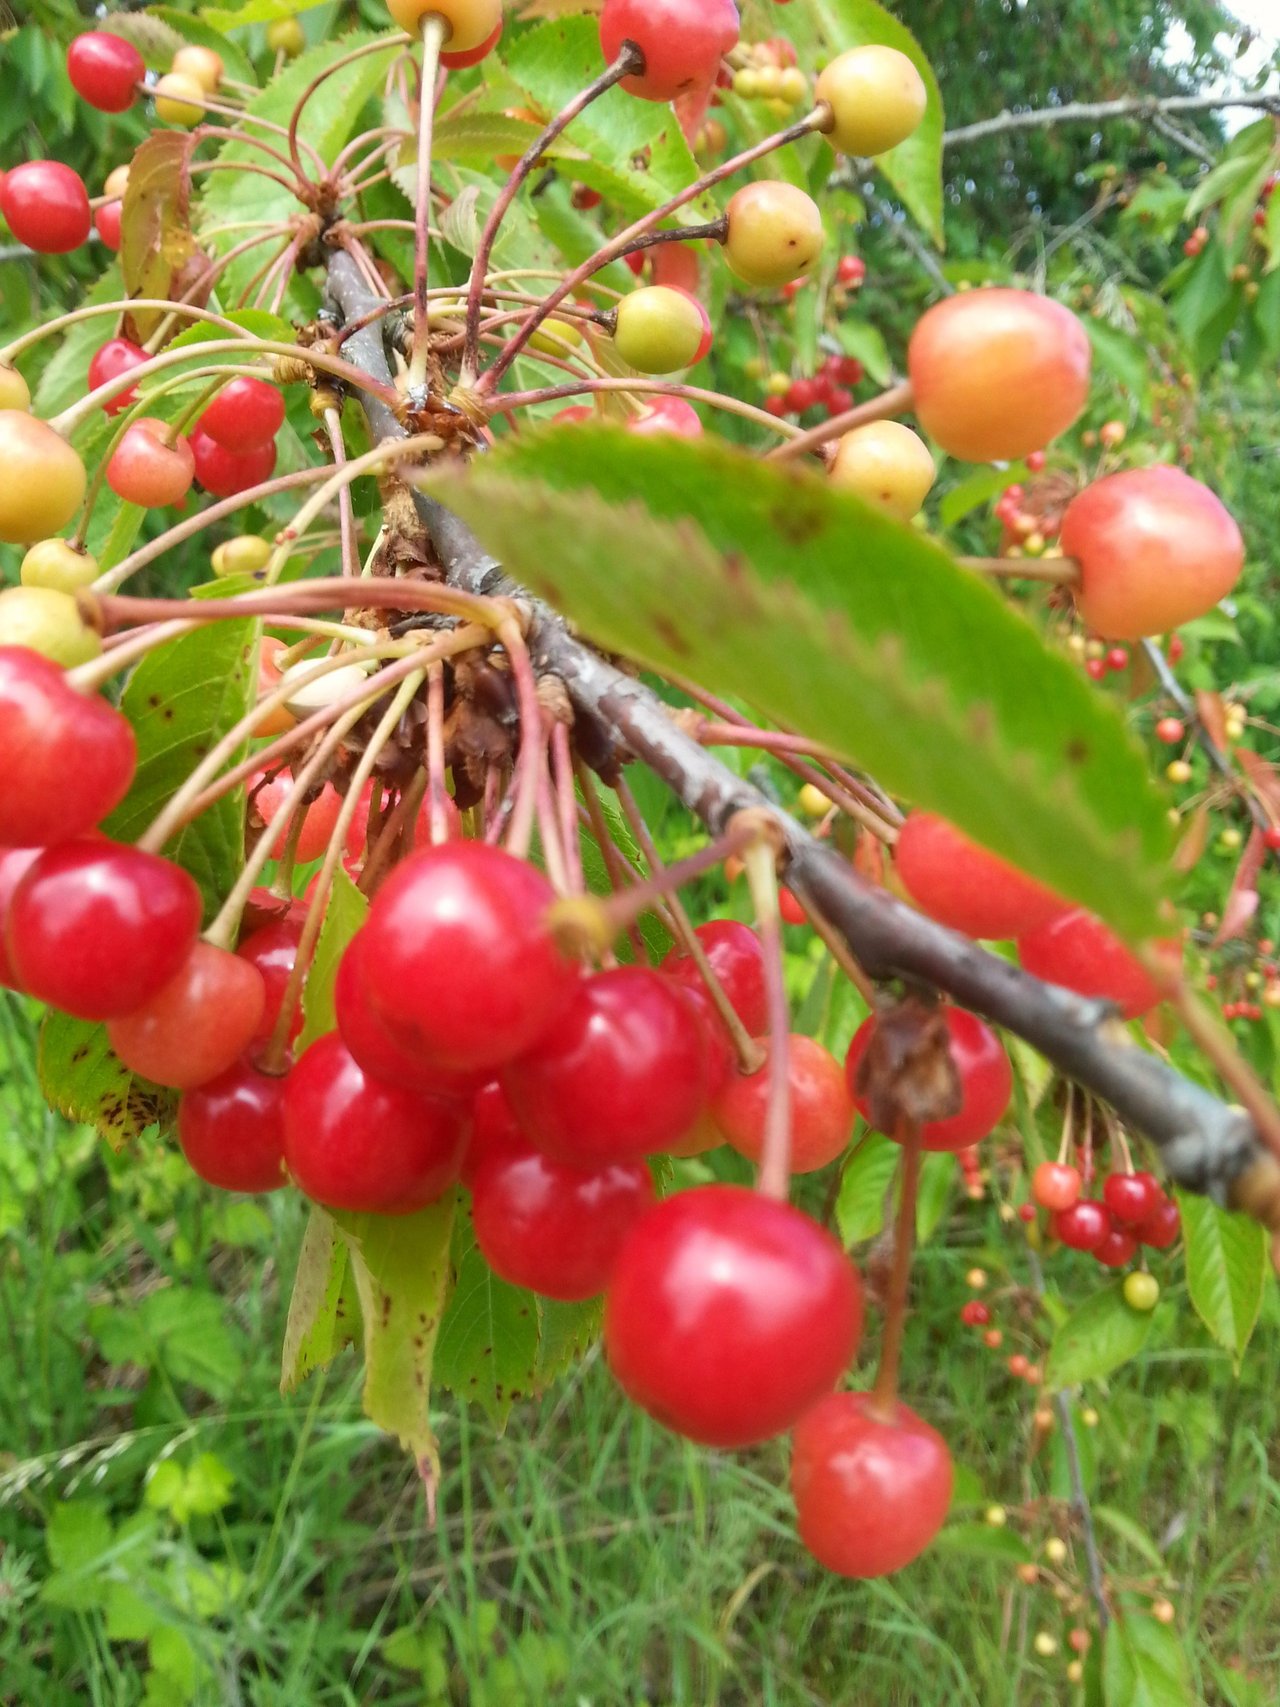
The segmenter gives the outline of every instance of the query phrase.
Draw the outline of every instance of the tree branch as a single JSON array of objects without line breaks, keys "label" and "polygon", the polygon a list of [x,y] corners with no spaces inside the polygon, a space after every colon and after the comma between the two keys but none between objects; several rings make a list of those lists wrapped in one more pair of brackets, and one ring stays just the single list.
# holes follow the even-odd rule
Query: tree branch
[{"label": "tree branch", "polygon": [[1098,123],[1126,117],[1153,117],[1164,114],[1208,112],[1232,107],[1258,109],[1280,115],[1280,94],[1236,94],[1182,95],[1163,97],[1138,96],[1097,103],[1076,102],[1018,112],[1005,111],[989,118],[944,133],[943,146],[949,148],[1014,131],[1047,127],[1063,123]]},{"label": "tree branch", "polygon": [[[1249,1117],[1178,1073],[1161,1058],[1138,1047],[1107,1005],[1046,984],[913,910],[857,875],[848,861],[820,842],[681,730],[663,701],[647,687],[573,635],[561,617],[511,584],[461,520],[435,500],[416,494],[415,504],[453,588],[473,594],[518,596],[530,605],[528,647],[536,672],[561,679],[576,709],[578,744],[590,763],[606,772],[628,757],[639,760],[660,776],[714,837],[722,834],[736,811],[763,808],[774,816],[786,837],[787,884],[819,910],[867,973],[878,980],[900,979],[944,992],[1032,1045],[1063,1074],[1110,1104],[1128,1125],[1146,1134],[1160,1148],[1166,1172],[1179,1184],[1225,1202],[1245,1192],[1251,1207],[1267,1224],[1280,1227],[1280,1163],[1264,1150]],[[336,253],[329,262],[328,299],[346,318],[360,318],[375,302],[348,257]],[[370,326],[346,340],[348,358],[382,381],[389,375],[379,331]],[[361,393],[373,436],[403,436],[403,428],[375,395]]]}]

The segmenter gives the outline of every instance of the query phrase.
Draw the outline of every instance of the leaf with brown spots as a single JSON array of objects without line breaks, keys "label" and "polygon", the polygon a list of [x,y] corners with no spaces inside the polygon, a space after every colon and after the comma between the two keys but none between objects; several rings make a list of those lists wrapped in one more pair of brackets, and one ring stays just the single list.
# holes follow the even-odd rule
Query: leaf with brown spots
[{"label": "leaf with brown spots", "polygon": [[460,1398],[476,1401],[500,1427],[504,1422],[516,1397],[536,1392],[540,1328],[538,1301],[533,1294],[507,1284],[491,1271],[475,1244],[469,1213],[459,1217],[455,1231],[453,1258],[455,1282],[437,1347],[436,1379]]},{"label": "leaf with brown spots", "polygon": [[360,1308],[355,1294],[348,1249],[330,1214],[316,1205],[310,1211],[295,1272],[282,1352],[281,1392],[293,1392],[309,1374],[326,1367],[359,1334]]},{"label": "leaf with brown spots", "polygon": [[114,1151],[122,1151],[149,1127],[169,1124],[177,1104],[176,1094],[140,1078],[123,1065],[110,1049],[105,1027],[51,1010],[41,1026],[38,1051],[38,1071],[42,1090],[49,1104],[69,1120],[92,1126]]},{"label": "leaf with brown spots", "polygon": [[[120,254],[125,287],[130,296],[161,298],[168,296],[172,281],[190,262],[198,247],[189,222],[191,182],[190,164],[196,138],[192,132],[159,129],[143,142],[132,158],[122,212]],[[162,310],[134,310],[132,319],[140,337],[147,338],[162,320]]]},{"label": "leaf with brown spots", "polygon": [[450,1281],[450,1242],[457,1194],[451,1190],[442,1201],[412,1215],[396,1216],[338,1213],[332,1217],[346,1246],[362,1318],[365,1367],[363,1402],[365,1413],[377,1426],[394,1435],[412,1456],[427,1483],[439,1472],[438,1452],[430,1421],[430,1396],[434,1353]]}]

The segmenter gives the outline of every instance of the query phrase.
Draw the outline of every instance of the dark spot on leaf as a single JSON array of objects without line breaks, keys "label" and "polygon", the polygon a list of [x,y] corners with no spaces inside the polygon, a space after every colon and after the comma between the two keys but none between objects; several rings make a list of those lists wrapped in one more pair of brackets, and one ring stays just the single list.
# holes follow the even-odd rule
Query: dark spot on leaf
[{"label": "dark spot on leaf", "polygon": [[1088,746],[1082,738],[1077,737],[1068,743],[1064,755],[1068,763],[1078,765],[1084,763],[1089,755]]},{"label": "dark spot on leaf", "polygon": [[671,619],[664,615],[655,615],[654,626],[659,638],[680,656],[689,656],[691,649]]},{"label": "dark spot on leaf", "polygon": [[89,1054],[89,1050],[87,1045],[82,1045],[73,1052],[70,1062],[74,1065],[88,1058]]}]

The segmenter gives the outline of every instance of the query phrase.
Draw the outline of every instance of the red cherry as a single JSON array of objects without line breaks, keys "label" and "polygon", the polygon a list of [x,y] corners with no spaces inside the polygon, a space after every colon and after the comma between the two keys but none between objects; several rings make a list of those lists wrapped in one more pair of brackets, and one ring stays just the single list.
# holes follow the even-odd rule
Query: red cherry
[{"label": "red cherry", "polygon": [[136,743],[132,728],[122,714],[99,697],[71,689],[62,670],[40,654],[21,647],[0,648],[0,846],[41,846],[82,836],[104,818],[126,794],[136,769]]},{"label": "red cherry", "polygon": [[1264,844],[1270,852],[1280,850],[1280,825],[1271,825],[1263,833]]},{"label": "red cherry", "polygon": [[522,1155],[491,1156],[478,1170],[473,1183],[473,1222],[477,1242],[491,1269],[510,1283],[566,1302],[594,1297],[604,1290],[625,1237],[654,1199],[649,1169],[641,1162],[611,1165],[589,1173],[557,1163],[533,1151]]},{"label": "red cherry", "polygon": [[9,959],[6,941],[6,921],[12,897],[30,865],[40,856],[41,848],[6,848],[0,851],[0,986],[17,989],[19,984]]},{"label": "red cherry", "polygon": [[[849,1142],[855,1111],[840,1064],[827,1050],[807,1036],[792,1034],[787,1041],[791,1115],[791,1168],[798,1175],[822,1168],[844,1152]],[[712,1116],[725,1139],[739,1152],[758,1164],[762,1160],[769,1091],[769,1072],[767,1064],[751,1075],[732,1073],[713,1099]]]},{"label": "red cherry", "polygon": [[25,991],[81,1019],[102,1020],[124,1016],[138,1009],[175,976],[193,947],[201,915],[201,894],[189,874],[167,861],[134,847],[94,838],[66,842],[45,850],[24,875],[10,906],[7,925],[9,958]]},{"label": "red cherry", "polygon": [[107,247],[114,252],[118,252],[121,244],[123,202],[117,198],[99,205],[94,215],[94,223],[100,237]]},{"label": "red cherry", "polygon": [[1096,682],[1104,679],[1106,672],[1105,661],[1100,658],[1089,658],[1085,664],[1085,670],[1090,679]]},{"label": "red cherry", "polygon": [[1185,726],[1182,720],[1176,717],[1168,716],[1158,720],[1155,726],[1155,736],[1161,743],[1169,745],[1176,745],[1184,739],[1185,733]]},{"label": "red cherry", "polygon": [[[88,383],[91,391],[140,365],[149,359],[145,350],[131,340],[123,337],[116,337],[101,345],[91,359],[88,371]],[[103,405],[105,413],[114,416],[139,401],[136,389],[127,389],[119,392]]]},{"label": "red cherry", "polygon": [[278,1189],[287,1183],[284,1170],[282,1105],[286,1079],[265,1074],[243,1059],[214,1080],[183,1095],[178,1105],[177,1136],[188,1163],[200,1178],[225,1190],[257,1193]]},{"label": "red cherry", "polygon": [[1008,1373],[1016,1379],[1025,1379],[1031,1367],[1030,1361],[1025,1355],[1015,1354],[1007,1360]]},{"label": "red cherry", "polygon": [[1160,990],[1141,964],[1101,921],[1085,909],[1068,910],[1037,929],[1020,937],[1017,946],[1023,968],[1035,977],[1090,997],[1114,1002],[1126,1018],[1134,1018],[1160,1003]]},{"label": "red cherry", "polygon": [[[316,796],[306,806],[303,825],[296,846],[296,858],[302,865],[321,857],[326,850],[342,808],[342,798],[331,783],[326,782]],[[254,810],[264,824],[275,822],[284,804],[294,790],[294,778],[286,771],[264,782],[258,782],[259,773],[250,782]],[[290,813],[286,810],[278,820],[280,825],[272,852],[278,857],[283,850],[288,834]]]},{"label": "red cherry", "polygon": [[596,418],[596,410],[590,406],[572,406],[558,412],[550,418],[550,423],[566,426],[579,424],[592,421]]},{"label": "red cherry", "polygon": [[1158,1249],[1167,1249],[1175,1243],[1180,1233],[1180,1212],[1176,1201],[1163,1195],[1143,1222],[1132,1230],[1139,1243]]},{"label": "red cherry", "polygon": [[592,1168],[665,1150],[692,1130],[707,1099],[707,1066],[701,1026],[683,991],[660,973],[644,967],[620,967],[581,981],[572,1003],[530,1051],[502,1067],[501,1082],[521,1127],[536,1147],[555,1160],[575,1167]]},{"label": "red cherry", "polygon": [[367,921],[369,963],[378,970],[370,1001],[384,1024],[404,1045],[416,1047],[430,1063],[450,1071],[491,1070],[531,1048],[556,1023],[574,997],[578,982],[577,968],[563,957],[542,920],[555,895],[546,879],[533,867],[496,848],[480,842],[459,840],[417,853],[402,863],[378,892]]},{"label": "red cherry", "polygon": [[248,376],[239,376],[229,381],[201,414],[197,427],[219,446],[240,456],[271,444],[285,420],[285,400],[278,389],[262,380]]},{"label": "red cherry", "polygon": [[1104,1205],[1092,1199],[1083,1199],[1054,1215],[1053,1230],[1060,1242],[1069,1248],[1084,1251],[1095,1251],[1111,1231],[1111,1218]]},{"label": "red cherry", "polygon": [[1071,1165],[1047,1161],[1037,1166],[1032,1179],[1032,1194],[1036,1203],[1048,1210],[1058,1212],[1068,1210],[1080,1199],[1083,1183],[1079,1170]]},{"label": "red cherry", "polygon": [[1105,656],[1105,662],[1108,669],[1113,672],[1121,672],[1129,666],[1129,653],[1126,648],[1118,646],[1109,649]]},{"label": "red cherry", "polygon": [[[750,926],[734,920],[712,920],[698,927],[695,933],[713,971],[746,1030],[753,1035],[763,1034],[769,1025],[763,950],[758,935]],[[661,970],[688,990],[706,991],[696,960],[676,947],[672,949],[662,963]]]},{"label": "red cherry", "polygon": [[[237,955],[259,970],[264,984],[264,1006],[258,1027],[251,1041],[263,1044],[271,1037],[278,1019],[289,978],[295,964],[303,925],[303,918],[286,917],[262,926],[245,937],[238,946]],[[301,1031],[304,1018],[300,1004],[294,1015],[287,1041],[291,1044]]]},{"label": "red cherry", "polygon": [[1126,1266],[1136,1256],[1137,1240],[1132,1231],[1120,1226],[1112,1226],[1093,1251],[1095,1258],[1105,1266],[1116,1269]]},{"label": "red cherry", "polygon": [[819,403],[823,395],[823,386],[815,379],[801,379],[793,382],[785,397],[786,408],[789,413],[802,414]]},{"label": "red cherry", "polygon": [[465,69],[478,63],[493,50],[502,35],[503,22],[500,18],[498,23],[490,35],[478,47],[452,52],[440,51],[440,63],[447,69]]},{"label": "red cherry", "polygon": [[[950,1007],[943,1009],[950,1037],[950,1050],[961,1081],[962,1103],[956,1115],[921,1126],[922,1148],[932,1151],[959,1151],[989,1135],[1006,1110],[1012,1091],[1012,1074],[1007,1055],[994,1033],[978,1018],[966,1010]],[[845,1064],[848,1083],[860,1114],[869,1120],[868,1103],[857,1092],[857,1069],[874,1032],[876,1020],[873,1015],[864,1022],[852,1040]]]},{"label": "red cherry", "polygon": [[89,105],[103,112],[119,113],[128,109],[135,99],[135,86],[145,78],[145,63],[137,48],[121,37],[106,32],[90,31],[76,36],[68,46],[66,60],[69,79],[76,90]]},{"label": "red cherry", "polygon": [[358,1065],[369,1075],[386,1083],[430,1096],[469,1099],[480,1089],[477,1075],[450,1074],[423,1062],[413,1051],[402,1046],[386,1030],[371,1010],[369,996],[370,970],[366,955],[366,936],[362,928],[348,945],[339,967],[334,991],[335,1015],[341,1038]]},{"label": "red cherry", "polygon": [[189,441],[180,435],[168,443],[169,425],[160,419],[143,417],[130,423],[108,462],[106,479],[111,489],[124,500],[148,508],[164,507],[179,502],[189,490],[194,476],[194,458]]},{"label": "red cherry", "polygon": [[690,296],[697,297],[701,281],[698,254],[692,246],[684,242],[660,243],[651,252],[653,282],[658,285],[681,290]]},{"label": "red cherry", "polygon": [[492,1160],[534,1154],[533,1148],[521,1130],[498,1081],[492,1080],[475,1093],[471,1107],[471,1133],[461,1169],[461,1181],[471,1189],[481,1169]]},{"label": "red cherry", "polygon": [[[683,398],[656,396],[650,399],[645,413],[627,421],[626,431],[638,436],[648,436],[656,434],[668,434],[687,439],[697,439],[703,435],[704,429],[701,421],[692,405]],[[556,419],[563,419],[570,411],[565,411]],[[585,414],[592,417],[595,411],[587,410]]]},{"label": "red cherry", "polygon": [[944,819],[928,813],[912,811],[901,828],[894,856],[896,872],[913,900],[932,919],[975,938],[1001,939],[1014,937],[1045,922],[1062,910],[1063,902],[1048,889],[977,844]]},{"label": "red cherry", "polygon": [[206,1083],[230,1069],[255,1036],[266,1000],[263,976],[245,959],[200,940],[171,980],[137,1009],[107,1025],[112,1050],[130,1070],[155,1083],[185,1091]]},{"label": "red cherry", "polygon": [[1109,1175],[1103,1185],[1103,1199],[1116,1221],[1127,1226],[1138,1226],[1154,1212],[1163,1196],[1158,1181],[1148,1172],[1139,1171],[1132,1173],[1117,1173]]},{"label": "red cherry", "polygon": [[808,916],[803,906],[793,892],[784,886],[779,891],[779,911],[784,922],[795,927],[808,924]]},{"label": "red cherry", "polygon": [[1075,599],[1083,620],[1097,632],[1115,639],[1136,638],[1161,632],[1208,612],[1232,589],[1242,569],[1245,547],[1237,524],[1213,492],[1175,467],[1155,466],[1110,475],[1086,487],[1066,508],[1060,534],[1061,551],[1079,562],[1081,581]]},{"label": "red cherry", "polygon": [[198,424],[191,432],[189,440],[196,478],[206,491],[217,497],[231,497],[258,485],[270,478],[276,464],[276,447],[273,440],[241,454],[223,448]]},{"label": "red cherry", "polygon": [[951,1456],[943,1438],[900,1400],[886,1419],[876,1414],[870,1393],[848,1392],[831,1395],[807,1412],[794,1428],[791,1482],[801,1540],[822,1566],[847,1577],[872,1579],[905,1567],[929,1545],[945,1521],[954,1482]]},{"label": "red cherry", "polygon": [[723,57],[737,44],[741,25],[734,0],[606,0],[600,18],[601,49],[607,63],[614,62],[625,40],[640,46],[645,62],[643,71],[624,79],[621,87],[649,101],[668,102],[688,91],[713,83]]},{"label": "red cherry", "polygon": [[85,184],[74,170],[58,162],[41,159],[9,169],[0,188],[0,207],[16,239],[38,253],[67,253],[87,241],[91,224],[91,211]]},{"label": "red cherry", "polygon": [[655,1206],[637,1221],[618,1255],[606,1300],[604,1338],[608,1362],[629,1398],[677,1433],[710,1445],[740,1448],[784,1431],[835,1383],[857,1349],[862,1319],[862,1288],[857,1274],[834,1239],[799,1211],[739,1187],[715,1184],[680,1193]]},{"label": "red cherry", "polygon": [[991,1319],[991,1312],[987,1305],[978,1300],[970,1300],[963,1305],[960,1312],[960,1319],[967,1326],[987,1326]]},{"label": "red cherry", "polygon": [[311,1045],[288,1074],[283,1101],[284,1153],[289,1174],[305,1195],[331,1208],[382,1214],[409,1214],[439,1199],[457,1178],[466,1139],[466,1124],[454,1105],[379,1082],[362,1071],[336,1033],[328,1033]]},{"label": "red cherry", "polygon": [[865,261],[860,256],[846,255],[839,260],[836,275],[838,283],[847,287],[859,286],[864,282],[867,270]]},{"label": "red cherry", "polygon": [[1039,473],[1045,468],[1047,461],[1046,453],[1042,450],[1029,452],[1025,459],[1028,470],[1033,473]]}]

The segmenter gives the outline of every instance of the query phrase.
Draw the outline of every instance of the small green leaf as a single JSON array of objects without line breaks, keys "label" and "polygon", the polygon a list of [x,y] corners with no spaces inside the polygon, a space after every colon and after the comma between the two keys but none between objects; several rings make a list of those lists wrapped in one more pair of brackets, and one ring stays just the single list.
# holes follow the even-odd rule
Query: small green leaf
[{"label": "small green leaf", "polygon": [[1176,1629],[1152,1618],[1135,1598],[1127,1598],[1118,1608],[1105,1637],[1103,1681],[1106,1707],[1193,1707],[1194,1699],[1185,1651]]},{"label": "small green leaf", "polygon": [[305,1228],[294,1279],[282,1349],[281,1392],[292,1392],[315,1370],[327,1367],[343,1348],[354,1342],[359,1327],[359,1305],[351,1295],[350,1261],[346,1242],[341,1238],[330,1214],[313,1205]]},{"label": "small green leaf", "polygon": [[1124,1300],[1122,1282],[1098,1292],[1073,1313],[1056,1335],[1046,1364],[1046,1383],[1057,1389],[1103,1378],[1136,1356],[1145,1345],[1153,1320],[1152,1313],[1134,1311]]},{"label": "small green leaf", "polygon": [[1177,1195],[1186,1243],[1186,1271],[1189,1294],[1196,1311],[1217,1342],[1232,1356],[1237,1374],[1260,1311],[1269,1270],[1267,1234],[1262,1225],[1245,1216],[1224,1210],[1202,1195],[1179,1191]]},{"label": "small green leaf", "polygon": [[111,1050],[105,1026],[49,1010],[40,1026],[37,1066],[42,1090],[50,1105],[71,1121],[92,1126],[113,1151],[122,1151],[151,1125],[167,1125],[176,1107],[176,1093],[151,1084],[126,1068]]},{"label": "small green leaf", "polygon": [[1170,842],[1166,803],[1120,717],[1066,658],[1050,651],[1022,615],[933,543],[806,470],[753,458],[720,442],[642,439],[605,425],[574,426],[571,455],[563,428],[524,434],[462,470],[438,471],[426,484],[464,518],[512,574],[572,619],[594,642],[658,670],[693,678],[721,696],[744,699],[772,721],[826,743],[914,802],[949,818],[985,845],[1135,937],[1153,930]]},{"label": "small green leaf", "polygon": [[[252,665],[258,627],[252,620],[208,622],[154,650],[140,663],[125,688],[121,707],[133,726],[138,744],[138,766],[131,792],[105,823],[106,833],[128,843],[136,840],[212,746],[246,714],[257,690]],[[244,790],[231,790],[176,834],[164,852],[189,871],[201,888],[208,917],[228,894],[243,863],[244,827]],[[244,755],[241,747],[231,762]]]},{"label": "small green leaf", "polygon": [[303,1001],[305,1023],[298,1042],[298,1052],[336,1026],[334,993],[339,965],[347,947],[363,923],[368,911],[368,901],[340,865],[336,871],[313,961],[307,975]]},{"label": "small green leaf", "polygon": [[1016,463],[1007,467],[978,469],[946,493],[939,506],[939,518],[944,528],[950,529],[975,510],[1000,495],[1007,486],[1027,478],[1025,463]]},{"label": "small green leaf", "polygon": [[596,1298],[580,1302],[564,1302],[539,1297],[538,1304],[540,1331],[536,1379],[537,1390],[542,1390],[578,1361],[599,1335],[603,1309],[603,1298]]},{"label": "small green leaf", "polygon": [[946,1152],[925,1154],[922,1159],[916,1210],[916,1241],[922,1246],[930,1240],[949,1206],[957,1165],[956,1155]]},{"label": "small green leaf", "polygon": [[104,1501],[90,1498],[57,1503],[49,1517],[45,1532],[45,1544],[51,1563],[59,1570],[82,1571],[101,1560],[113,1543],[113,1529]]},{"label": "small green leaf", "polygon": [[429,1412],[433,1359],[450,1279],[450,1241],[457,1194],[451,1190],[441,1201],[406,1217],[342,1213],[334,1216],[348,1250],[363,1322],[365,1367],[363,1399],[365,1413],[376,1425],[397,1437],[425,1476],[439,1474],[438,1454]]},{"label": "small green leaf", "polygon": [[890,1196],[900,1154],[900,1148],[884,1135],[868,1131],[861,1139],[842,1173],[836,1208],[836,1220],[842,1242],[847,1248],[876,1237],[884,1227]]},{"label": "small green leaf", "polygon": [[435,1368],[436,1379],[459,1398],[475,1401],[499,1424],[504,1423],[513,1403],[538,1390],[539,1312],[535,1295],[508,1284],[493,1273],[476,1246],[469,1214],[459,1216],[455,1231],[453,1260],[456,1278],[439,1337]]},{"label": "small green leaf", "polygon": [[1030,1547],[1018,1534],[1007,1528],[998,1528],[983,1522],[968,1522],[947,1525],[939,1532],[933,1545],[936,1552],[1012,1565],[1031,1562],[1034,1556]]},{"label": "small green leaf", "polygon": [[1133,1517],[1112,1507],[1104,1505],[1093,1505],[1093,1514],[1097,1523],[1107,1528],[1141,1556],[1159,1575],[1164,1576],[1167,1571],[1167,1564],[1152,1538]]}]

